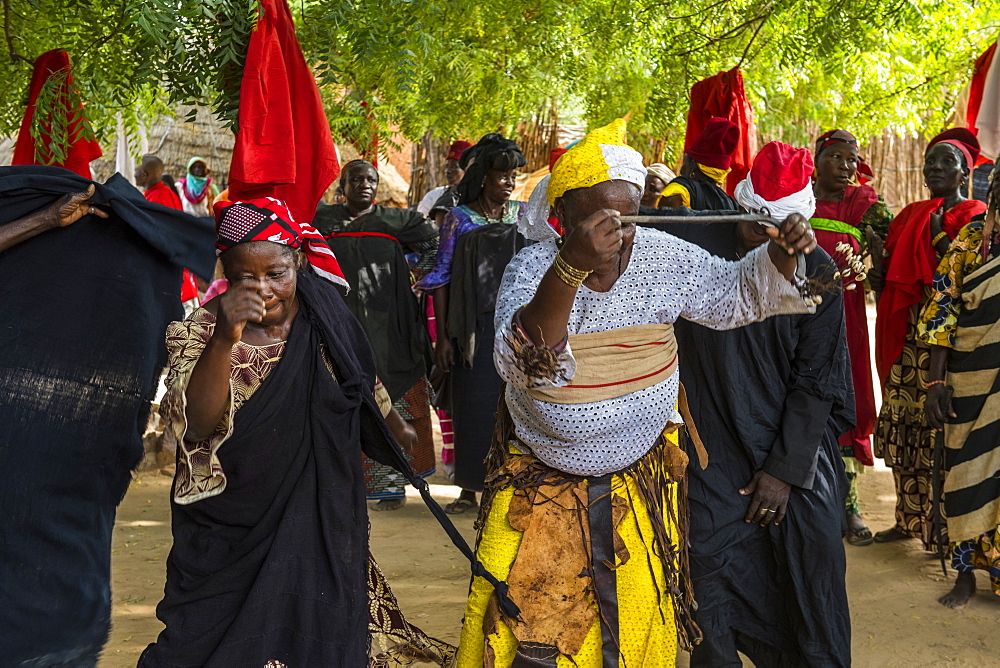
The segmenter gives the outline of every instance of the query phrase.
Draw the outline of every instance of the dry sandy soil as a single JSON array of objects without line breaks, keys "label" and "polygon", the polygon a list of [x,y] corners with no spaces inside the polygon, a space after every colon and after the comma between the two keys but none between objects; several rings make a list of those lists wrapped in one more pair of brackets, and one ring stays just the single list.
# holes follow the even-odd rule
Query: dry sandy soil
[{"label": "dry sandy soil", "polygon": [[[853,619],[855,666],[906,667],[969,666],[994,666],[1000,646],[1000,597],[989,596],[987,579],[980,574],[980,594],[964,609],[953,612],[936,603],[936,598],[948,588],[936,560],[920,550],[913,540],[908,542],[859,548],[848,546],[848,583]],[[102,668],[134,666],[140,651],[155,638],[161,627],[153,611],[162,594],[165,559],[170,546],[169,513],[169,479],[153,472],[136,479],[119,510],[113,545],[113,630],[101,664]],[[389,579],[405,613],[427,632],[446,641],[457,642],[468,583],[468,566],[416,496],[401,511],[371,514],[371,549]],[[883,469],[869,472],[861,477],[862,509],[872,529],[886,528],[892,523],[893,497],[891,473]],[[455,497],[454,487],[434,485],[435,496],[442,502]],[[457,523],[471,542],[474,537],[471,518],[459,517]],[[687,665],[683,655],[678,665]]]},{"label": "dry sandy soil", "polygon": [[[854,665],[863,668],[936,668],[942,666],[1000,666],[1000,597],[991,595],[986,574],[977,571],[979,594],[962,610],[948,610],[935,600],[951,587],[935,557],[922,551],[915,540],[860,548],[846,545],[848,564],[847,583],[852,612]],[[371,512],[371,548],[408,618],[433,636],[452,643],[458,642],[469,578],[469,566],[412,490],[409,502],[403,509],[389,513]],[[163,628],[153,613],[163,591],[166,557],[171,543],[168,500],[170,479],[152,472],[136,479],[119,509],[114,535],[112,564],[113,628],[100,668],[134,666],[141,651]],[[860,477],[861,511],[874,532],[893,524],[894,493],[891,472],[878,464]],[[432,486],[435,497],[443,504],[457,497],[457,488],[440,484]],[[459,516],[456,522],[471,544],[474,540],[473,517]],[[874,311],[869,309],[870,331],[874,332]],[[677,666],[687,667],[686,655],[681,655]],[[437,475],[431,482],[445,482]]]}]

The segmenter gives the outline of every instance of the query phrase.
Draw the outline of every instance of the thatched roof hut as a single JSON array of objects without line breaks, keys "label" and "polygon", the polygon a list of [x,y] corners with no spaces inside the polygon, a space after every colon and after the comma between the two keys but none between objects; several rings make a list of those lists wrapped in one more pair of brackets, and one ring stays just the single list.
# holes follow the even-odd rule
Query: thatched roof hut
[{"label": "thatched roof hut", "polygon": [[[142,138],[130,137],[129,148],[130,155],[129,165],[136,163],[146,153],[156,154],[165,164],[165,172],[177,179],[184,175],[190,158],[196,156],[204,158],[213,177],[222,188],[228,183],[228,169],[232,158],[234,143],[234,134],[206,108],[198,106],[193,122],[186,119],[192,107],[179,107],[174,117],[160,117],[147,128]],[[406,197],[409,186],[389,161],[381,161],[379,171],[382,176],[377,195],[379,203],[397,206],[406,206]],[[101,183],[116,172],[116,146],[104,145],[105,155],[92,163],[93,178]],[[13,152],[14,138],[0,139],[0,164],[9,164]],[[341,163],[359,157],[357,150],[350,145],[337,145]],[[332,200],[334,185],[325,199]]]}]

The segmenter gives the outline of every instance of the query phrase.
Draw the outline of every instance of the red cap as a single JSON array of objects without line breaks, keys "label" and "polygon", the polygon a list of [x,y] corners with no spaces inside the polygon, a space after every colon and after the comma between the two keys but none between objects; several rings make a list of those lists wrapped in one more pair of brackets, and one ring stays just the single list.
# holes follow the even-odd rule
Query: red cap
[{"label": "red cap", "polygon": [[446,160],[460,160],[463,152],[472,146],[472,144],[462,140],[453,142],[446,157]]},{"label": "red cap", "polygon": [[756,156],[749,175],[755,193],[768,202],[773,202],[801,191],[811,184],[811,177],[814,170],[814,163],[811,153],[806,149],[798,149],[782,142],[772,141],[765,145]]},{"label": "red cap", "polygon": [[966,167],[971,170],[976,166],[980,153],[980,145],[974,133],[968,129],[963,127],[947,129],[930,140],[927,150],[939,143],[945,143],[953,145],[961,151],[966,160]]},{"label": "red cap", "polygon": [[551,173],[556,163],[561,156],[566,153],[569,149],[565,148],[557,147],[551,150],[549,158],[549,172]]},{"label": "red cap", "polygon": [[701,134],[685,152],[699,164],[718,169],[729,169],[731,165],[731,155],[735,149],[740,139],[740,131],[737,125],[724,118],[714,117],[707,121]]}]

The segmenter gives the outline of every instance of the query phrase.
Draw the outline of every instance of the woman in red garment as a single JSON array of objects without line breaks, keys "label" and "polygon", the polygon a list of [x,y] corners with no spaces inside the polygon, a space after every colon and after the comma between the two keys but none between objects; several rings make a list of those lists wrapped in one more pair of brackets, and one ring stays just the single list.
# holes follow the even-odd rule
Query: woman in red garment
[{"label": "woman in red garment", "polygon": [[[865,242],[864,230],[869,224],[881,238],[885,237],[892,215],[882,199],[870,185],[856,185],[856,175],[860,160],[857,139],[845,130],[835,129],[822,134],[816,141],[814,193],[816,197],[816,212],[810,222],[816,231],[817,243],[833,257],[841,261],[844,255],[835,249],[839,243],[848,243],[856,254]],[[873,542],[873,536],[861,517],[858,500],[857,475],[873,464],[871,438],[876,418],[864,286],[863,281],[856,281],[855,288],[844,293],[846,336],[850,355],[855,397],[856,427],[840,437],[839,441],[849,483],[849,490],[845,508],[848,530],[847,541],[854,546],[867,546]]]},{"label": "woman in red garment", "polygon": [[875,535],[875,542],[887,542],[909,538],[920,538],[925,549],[932,550],[939,540],[948,545],[944,527],[939,538],[935,530],[932,498],[934,461],[933,452],[936,431],[927,421],[924,406],[929,380],[930,346],[916,340],[916,326],[919,314],[931,291],[931,283],[940,259],[963,226],[987,208],[981,201],[965,199],[967,180],[980,151],[977,139],[968,129],[956,128],[943,132],[932,139],[925,154],[923,176],[933,198],[910,204],[900,212],[888,229],[882,273],[869,275],[874,287],[881,289],[876,326],[876,366],[883,388],[883,400],[874,435],[874,450],[893,470],[897,498],[895,526]]}]

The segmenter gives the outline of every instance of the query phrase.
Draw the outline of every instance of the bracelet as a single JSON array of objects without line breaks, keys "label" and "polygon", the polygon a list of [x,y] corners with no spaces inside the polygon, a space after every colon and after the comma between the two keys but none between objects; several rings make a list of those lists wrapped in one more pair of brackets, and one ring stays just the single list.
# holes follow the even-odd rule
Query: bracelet
[{"label": "bracelet", "polygon": [[932,238],[932,246],[936,247],[939,242],[944,238],[949,237],[945,231],[942,231]]},{"label": "bracelet", "polygon": [[552,267],[558,278],[571,287],[575,288],[579,288],[590,274],[592,271],[586,271],[575,268],[564,260],[560,252],[556,254]]},{"label": "bracelet", "polygon": [[934,380],[929,382],[925,384],[925,389],[929,389],[931,387],[935,385],[941,384],[942,385],[947,385],[947,382],[944,380]]}]

